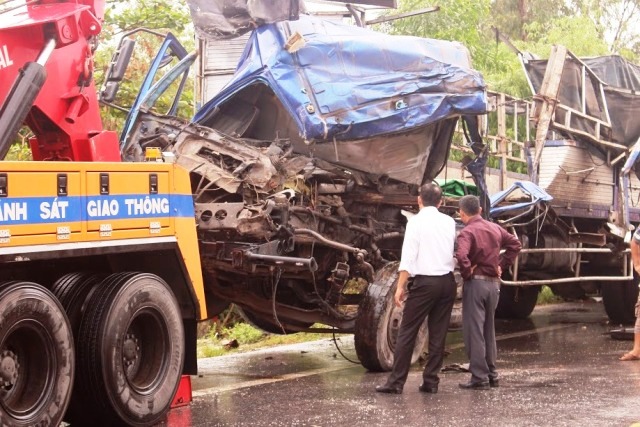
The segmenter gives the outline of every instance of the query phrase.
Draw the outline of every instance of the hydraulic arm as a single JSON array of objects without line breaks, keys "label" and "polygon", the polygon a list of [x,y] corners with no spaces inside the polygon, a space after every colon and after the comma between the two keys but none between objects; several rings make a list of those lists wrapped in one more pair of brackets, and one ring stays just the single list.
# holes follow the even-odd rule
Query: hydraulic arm
[{"label": "hydraulic arm", "polygon": [[0,5],[0,102],[3,120],[0,124],[0,157],[4,157],[20,126],[25,122],[35,135],[29,140],[34,160],[103,161],[120,161],[116,132],[103,130],[95,88],[92,77],[94,52],[104,12],[104,0],[64,1],[34,1],[8,0]]}]

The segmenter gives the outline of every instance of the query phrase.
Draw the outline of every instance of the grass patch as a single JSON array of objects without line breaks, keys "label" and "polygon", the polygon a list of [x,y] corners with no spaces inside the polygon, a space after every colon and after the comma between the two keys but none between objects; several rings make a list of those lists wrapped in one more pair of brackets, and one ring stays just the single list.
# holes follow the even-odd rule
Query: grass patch
[{"label": "grass patch", "polygon": [[[229,354],[240,353],[262,348],[288,344],[292,344],[330,338],[333,336],[328,333],[308,333],[302,332],[283,335],[273,334],[267,333],[254,327],[247,323],[239,322],[232,327],[224,329],[218,333],[214,327],[205,338],[198,339],[197,346],[197,358],[214,357]],[[225,345],[234,340],[237,341],[238,346],[236,348]],[[323,325],[313,325],[316,327],[327,327]]]},{"label": "grass patch", "polygon": [[205,358],[221,356],[229,353],[229,351],[220,345],[218,346],[210,345],[205,342],[205,340],[198,340],[197,349],[197,358]]},{"label": "grass patch", "polygon": [[562,298],[556,296],[548,286],[543,285],[541,290],[538,295],[537,301],[537,305],[552,304],[562,302]]},{"label": "grass patch", "polygon": [[255,328],[247,323],[236,323],[232,329],[227,329],[228,333],[226,334],[228,340],[236,340],[240,344],[252,344],[261,341],[266,334],[260,330]]}]

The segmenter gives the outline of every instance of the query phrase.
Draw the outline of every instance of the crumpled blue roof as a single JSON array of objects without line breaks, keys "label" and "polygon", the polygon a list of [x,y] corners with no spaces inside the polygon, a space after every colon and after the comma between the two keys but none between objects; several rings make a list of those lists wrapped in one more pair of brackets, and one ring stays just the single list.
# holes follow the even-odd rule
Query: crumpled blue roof
[{"label": "crumpled blue roof", "polygon": [[[494,194],[490,197],[491,207],[491,216],[501,213],[524,208],[543,201],[547,202],[553,200],[552,196],[548,194],[545,190],[530,181],[516,181],[507,189]],[[502,206],[496,206],[514,191],[519,189],[531,197],[531,200],[524,202]]]},{"label": "crumpled blue roof", "polygon": [[[251,35],[234,76],[224,89],[204,106],[194,118],[195,123],[205,119],[211,111],[232,98],[234,94],[250,85],[261,83],[269,86],[297,124],[301,137],[308,141],[351,140],[404,131],[458,115],[481,114],[487,111],[485,84],[480,74],[471,68],[467,49],[459,43],[407,36],[393,36],[354,26],[303,15],[297,20],[265,25],[255,30]],[[298,50],[290,54],[284,47],[290,35],[297,32],[304,37],[305,44]]]}]

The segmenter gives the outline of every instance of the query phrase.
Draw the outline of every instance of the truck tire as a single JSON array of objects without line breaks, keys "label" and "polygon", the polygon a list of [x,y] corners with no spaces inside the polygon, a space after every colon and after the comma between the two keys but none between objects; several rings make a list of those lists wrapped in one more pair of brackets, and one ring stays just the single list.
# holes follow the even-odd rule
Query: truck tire
[{"label": "truck tire", "polygon": [[74,376],[75,360],[71,327],[62,306],[48,290],[38,284],[27,282],[7,282],[0,285],[0,425],[16,427],[41,425],[56,426],[60,424],[70,400]]},{"label": "truck tire", "polygon": [[81,321],[78,343],[78,373],[80,390],[91,404],[92,414],[80,425],[110,425],[149,426],[161,421],[169,409],[181,378],[184,360],[184,333],[180,310],[176,299],[168,285],[159,276],[143,273],[116,273],[106,278],[89,297],[87,310]]},{"label": "truck tire", "polygon": [[[393,365],[395,343],[402,317],[402,308],[395,307],[394,298],[398,275],[398,262],[391,262],[376,272],[373,282],[368,285],[363,299],[359,307],[355,325],[354,342],[357,356],[364,367],[371,371],[390,371]],[[412,357],[412,363],[416,362],[422,353],[428,339],[427,332],[427,319],[425,319],[418,334]]]},{"label": "truck tire", "polygon": [[638,278],[623,282],[605,282],[601,284],[601,293],[605,310],[612,324],[618,325],[622,324],[624,325],[633,324],[635,321],[635,306],[638,296]]},{"label": "truck tire", "polygon": [[[80,325],[82,317],[87,306],[86,301],[90,293],[102,281],[102,276],[89,272],[77,272],[67,274],[58,279],[51,288],[52,292],[61,303],[69,320],[74,338],[76,348],[83,343],[78,342]],[[63,420],[72,425],[78,425],[84,418],[83,412],[87,410],[90,406],[89,402],[85,402],[83,394],[79,390],[78,377],[76,376],[71,398],[71,401]]]},{"label": "truck tire", "polygon": [[542,286],[510,286],[502,285],[500,291],[500,295],[496,313],[496,318],[513,319],[522,319],[526,318],[532,313],[537,301],[538,294]]},{"label": "truck tire", "polygon": [[101,282],[102,277],[91,272],[78,272],[67,274],[58,279],[50,289],[63,306],[71,325],[74,337],[78,336],[81,318],[86,306],[85,302],[90,292]]}]

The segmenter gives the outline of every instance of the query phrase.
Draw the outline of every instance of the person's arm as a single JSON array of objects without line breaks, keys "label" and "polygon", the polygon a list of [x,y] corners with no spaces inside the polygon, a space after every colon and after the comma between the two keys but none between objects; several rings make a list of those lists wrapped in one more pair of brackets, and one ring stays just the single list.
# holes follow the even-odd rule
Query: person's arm
[{"label": "person's arm", "polygon": [[417,259],[419,246],[419,238],[416,228],[415,221],[409,220],[406,226],[399,267],[399,277],[394,299],[397,306],[401,306],[405,299],[407,283],[410,276],[410,272],[415,270],[415,264]]},{"label": "person's arm", "polygon": [[469,257],[473,236],[471,232],[467,229],[463,229],[459,234],[456,241],[457,245],[455,257],[458,262],[458,266],[463,279],[467,279],[471,276],[473,271]]},{"label": "person's arm", "polygon": [[400,270],[399,275],[398,282],[394,298],[396,306],[401,307],[403,302],[404,302],[406,293],[406,289],[409,277],[409,273],[405,270]]},{"label": "person's arm", "polygon": [[640,275],[640,242],[637,241],[634,235],[634,238],[632,238],[630,246],[633,266],[635,271]]},{"label": "person's arm", "polygon": [[500,259],[500,266],[501,271],[505,271],[513,264],[521,249],[521,243],[515,236],[511,234],[501,227],[500,226],[501,233],[501,237],[502,243],[501,248],[506,250]]}]

